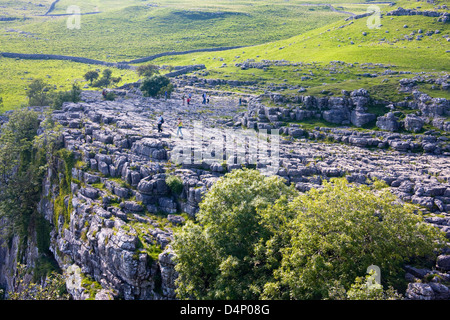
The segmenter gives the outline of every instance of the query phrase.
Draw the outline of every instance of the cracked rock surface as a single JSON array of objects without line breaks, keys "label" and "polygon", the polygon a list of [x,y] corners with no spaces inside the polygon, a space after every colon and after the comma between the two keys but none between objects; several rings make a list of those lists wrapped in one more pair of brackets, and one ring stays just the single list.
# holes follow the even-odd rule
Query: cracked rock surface
[{"label": "cracked rock surface", "polygon": [[[173,238],[173,229],[183,224],[187,217],[195,217],[200,202],[211,186],[226,172],[244,165],[261,169],[271,169],[270,173],[283,177],[287,183],[293,183],[301,193],[321,186],[323,180],[335,177],[345,177],[349,182],[368,183],[375,178],[385,181],[391,191],[403,201],[417,203],[426,215],[426,221],[441,229],[450,237],[450,169],[448,153],[409,152],[414,141],[403,141],[398,134],[383,131],[383,135],[391,135],[391,139],[379,138],[382,135],[354,133],[344,129],[306,131],[298,126],[292,126],[280,136],[270,136],[271,142],[279,141],[278,145],[265,150],[255,159],[252,153],[253,144],[261,140],[254,129],[260,123],[272,124],[280,119],[280,110],[266,108],[251,96],[247,110],[243,112],[237,98],[229,95],[212,95],[210,104],[202,104],[199,94],[194,95],[190,105],[186,105],[181,98],[182,93],[176,93],[169,100],[146,98],[120,98],[115,101],[102,101],[96,92],[83,92],[83,103],[65,103],[62,110],[53,112],[54,119],[63,126],[62,132],[64,147],[73,152],[80,164],[72,169],[71,193],[64,202],[71,209],[69,223],[57,219],[52,235],[51,248],[59,264],[66,269],[77,265],[83,274],[101,284],[102,288],[97,298],[118,297],[126,299],[174,299],[176,273],[173,260],[174,255],[170,243]],[[439,273],[441,279],[448,279],[450,250],[446,250],[438,257],[435,270],[418,270],[411,266],[407,275],[411,281],[406,296],[411,299],[448,299],[448,287],[439,282],[424,284],[414,282],[432,273]],[[53,217],[54,203],[48,199],[58,191],[48,176],[44,187],[45,193],[39,207],[46,217]],[[173,192],[165,179],[174,175],[180,179],[182,187],[181,193]],[[315,134],[335,134],[335,143],[323,143]],[[78,288],[71,291],[75,299],[85,299],[88,291]],[[183,122],[183,138],[177,136],[177,124],[180,117]],[[157,119],[162,114],[165,120],[161,134],[157,129]],[[395,148],[380,148],[379,143],[394,143],[400,144]],[[417,128],[422,124],[411,118],[408,123],[411,128]],[[393,116],[380,120],[389,128]],[[355,94],[363,104],[364,91]],[[301,113],[294,113],[294,117],[302,117]]]}]

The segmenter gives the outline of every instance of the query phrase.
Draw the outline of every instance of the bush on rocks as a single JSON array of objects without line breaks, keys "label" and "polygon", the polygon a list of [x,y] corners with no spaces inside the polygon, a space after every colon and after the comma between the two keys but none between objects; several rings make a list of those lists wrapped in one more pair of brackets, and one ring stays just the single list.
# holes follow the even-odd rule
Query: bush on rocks
[{"label": "bush on rocks", "polygon": [[312,189],[305,194],[300,194],[294,189],[286,186],[284,180],[278,176],[264,177],[256,170],[233,170],[217,181],[205,197],[197,214],[198,224],[190,221],[179,231],[175,233],[173,248],[177,256],[176,269],[179,275],[177,292],[180,298],[216,299],[323,299],[336,298],[334,289],[339,288],[347,299],[369,296],[358,279],[365,274],[370,265],[377,265],[382,271],[382,285],[392,287],[385,291],[380,287],[375,297],[399,297],[394,290],[406,286],[397,279],[404,279],[402,266],[413,257],[435,258],[435,250],[446,240],[438,229],[423,222],[421,216],[414,214],[414,206],[399,204],[394,196],[385,188],[378,190],[366,185],[358,186],[350,184],[343,178],[333,178],[328,182],[324,182],[322,190]]},{"label": "bush on rocks", "polygon": [[140,88],[144,95],[150,97],[155,97],[164,95],[166,91],[170,95],[174,88],[172,84],[170,83],[170,79],[162,75],[154,75],[144,79]]}]

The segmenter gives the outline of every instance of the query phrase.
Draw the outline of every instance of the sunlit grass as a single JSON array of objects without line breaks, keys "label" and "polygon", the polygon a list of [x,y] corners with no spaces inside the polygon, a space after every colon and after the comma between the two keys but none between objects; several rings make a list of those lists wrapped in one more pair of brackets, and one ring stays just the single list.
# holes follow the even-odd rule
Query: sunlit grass
[{"label": "sunlit grass", "polygon": [[[3,74],[0,78],[0,95],[3,99],[3,108],[0,109],[0,113],[8,110],[20,108],[22,104],[27,104],[26,89],[29,83],[34,79],[41,78],[54,87],[56,91],[70,90],[74,82],[78,82],[82,87],[87,84],[83,77],[87,71],[99,69],[101,71],[107,67],[83,64],[65,61],[47,60],[49,61],[27,60],[20,60],[4,58],[0,58],[0,74]],[[122,77],[122,81],[119,85],[124,83],[135,82],[138,78],[135,72],[130,70],[121,70],[112,68],[114,77]]]},{"label": "sunlit grass", "polygon": [[[156,63],[177,65],[197,63],[203,63],[212,68],[219,67],[223,62],[229,65],[249,59],[287,60],[297,62],[326,62],[337,60],[362,63],[367,62],[391,64],[413,71],[450,71],[449,53],[445,52],[450,49],[450,43],[442,36],[450,32],[448,24],[438,23],[437,19],[414,16],[404,17],[385,17],[381,19],[382,27],[378,29],[369,29],[366,25],[366,19],[356,19],[352,25],[346,25],[350,22],[340,21],[285,40],[276,41],[257,46],[216,53],[200,53],[175,57],[166,57],[155,60]],[[417,32],[420,28],[425,32],[439,29],[442,33],[431,36],[424,36],[422,40],[409,41],[404,38],[413,31]],[[221,57],[222,61],[207,59],[214,57]],[[408,28],[402,27],[408,24]]]},{"label": "sunlit grass", "polygon": [[[80,6],[82,13],[91,12],[98,10],[99,14],[81,16],[80,29],[67,29],[67,17],[32,17],[28,20],[11,23],[0,22],[0,43],[3,51],[10,52],[59,54],[80,56],[111,61],[129,60],[167,51],[177,51],[224,46],[245,46],[259,44],[274,40],[285,39],[341,19],[348,15],[333,12],[326,6],[311,7],[299,5],[300,1],[285,2],[280,0],[274,1],[211,1],[191,2],[184,0],[175,2],[166,0],[159,2],[157,6],[151,6],[145,2],[128,0],[123,2],[113,1],[103,2],[91,0],[86,0],[75,3]],[[68,6],[74,3],[63,0],[58,3],[54,12],[65,13]],[[22,32],[7,31],[11,29]]]}]

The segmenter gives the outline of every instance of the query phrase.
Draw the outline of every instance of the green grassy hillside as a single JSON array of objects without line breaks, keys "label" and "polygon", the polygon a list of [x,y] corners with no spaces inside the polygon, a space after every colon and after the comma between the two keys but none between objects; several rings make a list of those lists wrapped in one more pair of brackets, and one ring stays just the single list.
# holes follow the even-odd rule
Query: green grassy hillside
[{"label": "green grassy hillside", "polygon": [[[419,16],[382,17],[380,29],[370,29],[367,24],[368,18],[345,21],[350,14],[336,12],[331,9],[364,14],[372,1],[336,0],[329,2],[333,7],[326,6],[320,0],[304,1],[255,1],[245,0],[237,1],[225,0],[213,1],[163,0],[156,2],[141,0],[81,0],[76,2],[82,13],[97,13],[81,16],[81,29],[67,29],[67,16],[43,16],[49,9],[51,1],[42,1],[38,4],[24,1],[0,0],[3,17],[21,18],[13,21],[0,21],[0,48],[6,52],[62,54],[115,62],[134,59],[162,52],[226,46],[248,46],[240,49],[209,53],[199,53],[161,58],[152,63],[173,65],[206,64],[209,73],[204,76],[211,78],[255,79],[263,82],[307,86],[310,93],[333,92],[365,86],[382,86],[383,96],[393,95],[385,88],[389,83],[389,76],[372,79],[360,75],[372,71],[373,66],[364,66],[365,63],[381,63],[396,71],[429,72],[450,72],[450,43],[446,37],[450,32],[450,25],[439,22],[434,18]],[[98,67],[65,62],[49,61],[20,61],[2,58],[0,62],[0,71],[4,76],[0,81],[0,96],[4,98],[3,109],[18,108],[25,100],[26,79],[42,77],[57,87],[65,88],[88,70]],[[265,71],[256,69],[242,70],[234,65],[248,59],[261,60],[284,60],[311,65],[298,68],[271,67]],[[376,4],[384,14],[400,6],[422,10],[447,11],[437,6],[447,3],[441,0],[432,5],[424,1],[400,0],[393,4]],[[60,0],[50,14],[65,14],[68,7],[74,4],[71,0]],[[345,63],[344,69],[337,73],[329,72],[330,62],[339,60]],[[136,80],[135,73],[116,70],[116,74],[126,74],[123,79]],[[316,75],[311,79],[300,79],[312,72]],[[423,31],[421,40],[417,40],[419,30]],[[384,67],[379,67],[377,72],[382,72]],[[426,35],[430,30],[434,34]],[[442,96],[446,93],[436,92]]]},{"label": "green grassy hillside", "polygon": [[[308,87],[308,93],[316,94],[332,92],[339,93],[342,89],[351,90],[363,87],[376,89],[375,95],[381,98],[396,100],[397,91],[392,89],[398,86],[398,78],[414,76],[408,74],[379,76],[388,69],[397,73],[404,71],[415,73],[426,72],[437,75],[441,72],[450,72],[450,43],[448,39],[450,32],[450,25],[439,22],[437,18],[418,16],[386,16],[386,12],[398,7],[384,7],[380,29],[370,29],[367,25],[368,18],[345,21],[341,20],[291,38],[250,47],[215,53],[205,53],[166,57],[155,60],[156,64],[179,65],[188,65],[194,63],[201,63],[207,65],[208,73],[204,78],[219,78],[249,80],[257,80],[264,83],[295,85]],[[286,60],[300,65],[287,67],[283,66],[272,66],[266,70],[256,69],[242,70],[234,65],[247,60],[257,61],[270,60]],[[448,98],[450,93],[423,87],[424,91],[433,96]],[[404,1],[404,7],[416,8],[412,2]],[[310,79],[302,80],[302,76],[310,76],[310,72],[314,74]],[[366,75],[376,73],[379,77],[371,78]],[[334,61],[340,61],[344,64],[329,64]],[[420,7],[424,2],[414,4]],[[431,4],[425,4],[428,10]]]},{"label": "green grassy hillside", "polygon": [[[0,106],[0,114],[7,110],[20,108],[22,104],[27,104],[26,89],[29,83],[34,79],[43,79],[48,83],[54,86],[56,91],[63,91],[70,90],[74,82],[80,83],[82,88],[85,85],[83,76],[87,71],[99,69],[101,72],[105,67],[96,66],[66,61],[61,61],[51,60],[47,61],[31,60],[21,60],[0,58],[0,94],[3,99],[3,107]],[[114,77],[122,77],[122,84],[131,82],[135,82],[138,78],[136,72],[129,70],[122,70],[111,68]]]},{"label": "green grassy hillside", "polygon": [[[224,63],[241,62],[247,59],[255,59],[282,60],[309,62],[326,62],[337,60],[348,62],[367,62],[392,64],[415,71],[450,71],[450,54],[446,51],[450,50],[450,43],[444,36],[449,34],[450,26],[439,22],[434,18],[418,16],[408,16],[392,17],[384,16],[381,20],[382,25],[380,29],[370,29],[366,27],[367,19],[363,18],[352,21],[340,21],[291,38],[248,48],[231,50],[219,54],[223,61],[210,61],[211,53],[194,54],[187,56],[169,57],[158,59],[157,63],[190,64],[193,58],[198,63],[204,63],[211,67],[217,67]],[[423,36],[422,40],[415,40],[419,28],[425,32],[439,30],[441,33],[430,36]],[[413,40],[409,41],[404,36],[408,37],[414,32]]]},{"label": "green grassy hillside", "polygon": [[231,1],[227,0],[194,2],[185,0],[177,1],[164,0],[155,4],[151,2],[131,0],[121,1],[101,1],[85,0],[74,3],[68,0],[62,0],[56,6],[52,14],[64,14],[70,5],[75,4],[79,6],[82,13],[98,12],[98,14],[80,16],[80,29],[67,29],[68,16],[51,17],[37,17],[30,14],[26,21],[0,22],[0,39],[2,51],[26,53],[40,53],[72,55],[111,61],[129,60],[162,52],[214,47],[261,44],[270,41],[288,38],[344,18],[349,15],[333,12],[328,6],[304,6],[301,1]]}]

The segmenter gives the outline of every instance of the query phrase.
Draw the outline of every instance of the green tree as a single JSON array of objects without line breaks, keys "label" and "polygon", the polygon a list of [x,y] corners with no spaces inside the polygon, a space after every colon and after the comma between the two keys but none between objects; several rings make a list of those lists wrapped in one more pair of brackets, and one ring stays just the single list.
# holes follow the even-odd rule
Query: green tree
[{"label": "green tree", "polygon": [[121,77],[114,77],[110,79],[112,80],[110,81],[114,84],[113,85],[117,87],[118,83],[119,83],[123,80],[122,79]]},{"label": "green tree", "polygon": [[90,85],[92,85],[93,81],[97,79],[98,79],[99,75],[100,74],[96,71],[88,71],[84,76],[85,80],[90,81]]},{"label": "green tree", "polygon": [[6,223],[2,228],[3,236],[8,238],[14,235],[19,235],[23,239],[28,235],[28,224],[36,208],[39,198],[42,179],[42,164],[45,160],[39,152],[34,148],[33,143],[36,136],[40,121],[36,112],[24,109],[20,109],[11,114],[8,122],[2,130],[0,137],[0,170],[1,174],[0,189],[0,218],[4,218]]},{"label": "green tree", "polygon": [[282,249],[282,264],[275,272],[276,282],[267,284],[262,297],[274,299],[328,299],[330,283],[337,283],[348,291],[356,277],[363,275],[371,264],[380,267],[383,284],[402,289],[404,279],[403,265],[415,258],[424,258],[435,259],[435,253],[445,241],[443,234],[436,228],[424,223],[422,217],[415,213],[415,207],[407,204],[399,204],[397,198],[386,188],[377,190],[365,185],[357,186],[349,184],[344,177],[325,182],[321,190],[313,189],[306,194],[298,196],[286,206],[278,203],[268,210],[281,213],[292,212],[296,217],[286,225],[289,235],[288,245]]},{"label": "green tree", "polygon": [[52,102],[50,97],[51,87],[41,79],[34,79],[28,86],[27,92],[26,94],[29,99],[29,106],[49,106]]},{"label": "green tree", "polygon": [[102,73],[102,77],[92,85],[95,87],[106,88],[111,84],[112,80],[112,71],[109,69],[104,69]]},{"label": "green tree", "polygon": [[175,234],[173,246],[177,256],[176,270],[179,272],[177,293],[182,298],[209,299],[255,299],[259,297],[265,283],[271,280],[273,271],[278,265],[277,253],[272,251],[271,247],[276,247],[279,240],[273,237],[278,225],[288,218],[284,215],[275,217],[270,213],[260,214],[262,209],[269,207],[277,200],[285,202],[296,194],[295,188],[286,186],[284,180],[278,177],[266,177],[262,175],[257,170],[233,170],[217,181],[206,195],[200,206],[200,210],[197,215],[198,223],[188,222],[179,233]]},{"label": "green tree", "polygon": [[54,272],[44,278],[44,284],[38,284],[25,280],[27,272],[26,266],[19,263],[17,266],[14,286],[14,290],[8,293],[8,299],[11,300],[69,300],[69,296],[66,291],[65,280],[62,275]]},{"label": "green tree", "polygon": [[[292,187],[287,187],[279,177],[263,177],[257,170],[233,170],[218,180],[204,198],[197,216],[197,224],[189,220],[183,228],[175,233],[173,248],[176,254],[177,293],[180,298],[205,299],[326,299],[341,297],[348,299],[396,299],[400,297],[393,288],[404,289],[404,276],[403,265],[418,259],[428,259],[432,261],[446,239],[441,231],[425,223],[412,205],[399,204],[396,197],[378,183],[374,187],[349,184],[345,178],[335,179],[324,183],[321,189],[313,189],[302,195]],[[389,287],[386,291],[380,286],[365,286],[360,278],[370,265],[377,265],[381,270],[382,285]]]},{"label": "green tree", "polygon": [[65,91],[58,92],[54,95],[53,100],[53,108],[57,110],[61,109],[64,102],[72,102],[76,103],[80,101],[81,101],[81,94],[82,90],[78,84],[73,84],[72,86],[72,90],[63,92]]},{"label": "green tree", "polygon": [[107,88],[110,84],[111,81],[109,79],[102,77],[102,78],[95,82],[94,82],[93,86],[95,87],[102,88]]},{"label": "green tree", "polygon": [[170,79],[162,75],[154,75],[144,79],[141,85],[140,89],[144,94],[146,96],[151,97],[155,97],[163,95],[166,91],[170,95],[174,88],[170,81]]},{"label": "green tree", "polygon": [[103,77],[104,78],[109,80],[110,78],[111,80],[112,72],[110,69],[104,69],[102,73]]},{"label": "green tree", "polygon": [[148,65],[142,65],[137,68],[136,71],[139,76],[150,77],[154,75],[159,73],[159,69],[158,66],[150,64],[146,64]]}]

